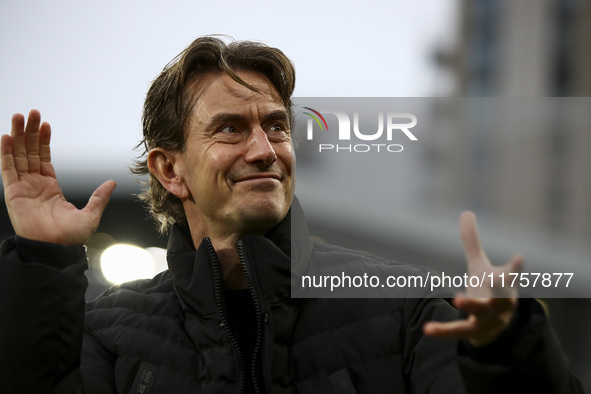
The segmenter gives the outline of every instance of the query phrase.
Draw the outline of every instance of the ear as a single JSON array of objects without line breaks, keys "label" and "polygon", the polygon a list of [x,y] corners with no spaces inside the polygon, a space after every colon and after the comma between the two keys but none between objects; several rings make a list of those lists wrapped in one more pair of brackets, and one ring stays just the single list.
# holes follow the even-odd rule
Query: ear
[{"label": "ear", "polygon": [[182,200],[186,199],[190,197],[190,192],[182,177],[181,170],[182,166],[178,159],[179,153],[166,150],[162,148],[154,148],[148,153],[147,162],[149,170],[158,180],[166,190]]}]

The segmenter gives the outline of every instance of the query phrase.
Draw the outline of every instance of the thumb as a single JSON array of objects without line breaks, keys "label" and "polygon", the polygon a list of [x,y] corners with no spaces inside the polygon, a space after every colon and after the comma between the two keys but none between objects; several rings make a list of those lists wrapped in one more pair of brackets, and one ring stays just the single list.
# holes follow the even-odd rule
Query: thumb
[{"label": "thumb", "polygon": [[93,193],[83,211],[86,211],[91,214],[99,220],[103,213],[110,199],[111,195],[114,190],[116,186],[116,182],[112,180],[109,180],[100,185]]}]

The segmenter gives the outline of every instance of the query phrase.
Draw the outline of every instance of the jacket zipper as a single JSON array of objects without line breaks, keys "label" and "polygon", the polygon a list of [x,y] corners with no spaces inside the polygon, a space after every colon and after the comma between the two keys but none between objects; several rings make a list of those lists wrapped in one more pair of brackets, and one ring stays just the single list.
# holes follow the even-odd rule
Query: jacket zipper
[{"label": "jacket zipper", "polygon": [[240,368],[240,380],[239,393],[243,393],[245,386],[245,375],[246,373],[242,355],[237,341],[226,319],[223,309],[221,294],[221,281],[220,268],[218,258],[210,239],[206,238],[205,240],[208,250],[214,276],[215,299],[221,322],[219,326],[226,331],[232,345],[236,352]]},{"label": "jacket zipper", "polygon": [[238,253],[248,287],[250,291],[255,309],[257,325],[257,329],[255,345],[251,362],[251,376],[255,393],[260,393],[258,382],[256,374],[257,370],[257,363],[256,363],[262,339],[262,313],[260,304],[248,270],[248,268],[243,250],[243,245],[242,241],[238,241]]}]

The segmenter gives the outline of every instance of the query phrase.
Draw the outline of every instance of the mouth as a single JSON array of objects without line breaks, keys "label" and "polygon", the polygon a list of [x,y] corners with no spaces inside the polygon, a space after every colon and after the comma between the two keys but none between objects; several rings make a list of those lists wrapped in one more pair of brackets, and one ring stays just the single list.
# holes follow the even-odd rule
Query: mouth
[{"label": "mouth", "polygon": [[281,181],[282,177],[278,174],[272,173],[256,173],[240,177],[239,179],[235,181],[235,183],[253,181]]}]

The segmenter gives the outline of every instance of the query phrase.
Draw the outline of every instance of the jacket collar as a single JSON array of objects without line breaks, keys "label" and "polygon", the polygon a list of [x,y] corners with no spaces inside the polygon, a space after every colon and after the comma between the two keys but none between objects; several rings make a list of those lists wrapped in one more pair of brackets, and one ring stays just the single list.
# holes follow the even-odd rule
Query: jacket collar
[{"label": "jacket collar", "polygon": [[[253,235],[245,237],[239,242],[251,284],[260,299],[266,304],[276,303],[291,297],[291,280],[297,280],[298,273],[307,270],[311,251],[308,228],[299,201],[295,198],[285,219],[264,235]],[[200,315],[216,314],[218,303],[215,286],[216,268],[221,276],[221,269],[217,263],[217,257],[206,237],[195,251],[188,227],[176,225],[172,229],[168,244],[167,260],[176,291],[185,310],[193,310]]]}]

